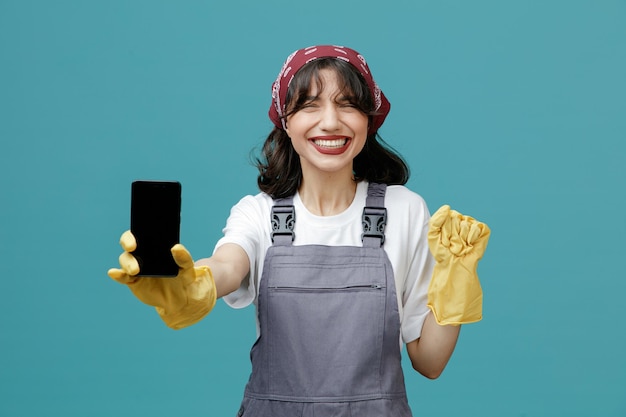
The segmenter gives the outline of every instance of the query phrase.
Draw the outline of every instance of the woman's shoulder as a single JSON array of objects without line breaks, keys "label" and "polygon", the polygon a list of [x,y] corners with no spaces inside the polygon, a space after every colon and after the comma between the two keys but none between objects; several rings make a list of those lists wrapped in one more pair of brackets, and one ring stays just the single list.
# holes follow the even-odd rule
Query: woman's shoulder
[{"label": "woman's shoulder", "polygon": [[230,208],[230,219],[237,219],[242,221],[257,222],[263,219],[268,218],[273,204],[272,198],[268,195],[264,193],[259,193],[255,195],[245,195],[235,204]]},{"label": "woman's shoulder", "polygon": [[404,225],[412,228],[419,227],[429,221],[430,216],[430,212],[424,199],[421,195],[402,185],[392,185],[387,187],[385,202],[388,212],[389,217],[395,222],[399,222]]},{"label": "woman's shoulder", "polygon": [[255,195],[251,195],[251,194],[243,196],[233,207],[233,209],[250,210],[256,210],[267,211],[273,204],[273,199],[268,195],[261,192]]},{"label": "woman's shoulder", "polygon": [[387,187],[385,203],[387,203],[396,205],[402,207],[410,207],[414,208],[427,209],[426,202],[422,196],[414,191],[403,185],[391,185]]}]

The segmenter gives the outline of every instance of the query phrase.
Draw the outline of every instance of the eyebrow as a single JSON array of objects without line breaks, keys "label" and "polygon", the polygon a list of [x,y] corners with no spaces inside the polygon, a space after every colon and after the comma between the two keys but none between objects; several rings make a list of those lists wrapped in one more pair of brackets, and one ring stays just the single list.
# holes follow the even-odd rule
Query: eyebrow
[{"label": "eyebrow", "polygon": [[340,102],[351,102],[355,101],[355,96],[353,95],[343,95],[336,97],[335,101]]},{"label": "eyebrow", "polygon": [[[356,99],[354,95],[339,95],[334,98],[335,103],[336,102],[352,102]],[[319,95],[314,96],[308,95],[306,96],[305,97],[304,102],[309,102],[319,100]]]}]

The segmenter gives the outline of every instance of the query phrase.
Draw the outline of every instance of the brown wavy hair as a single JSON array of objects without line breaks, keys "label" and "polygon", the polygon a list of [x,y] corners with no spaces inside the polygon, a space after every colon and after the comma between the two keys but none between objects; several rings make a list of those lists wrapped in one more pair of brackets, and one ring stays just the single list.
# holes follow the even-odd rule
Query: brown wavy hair
[{"label": "brown wavy hair", "polygon": [[[286,98],[286,113],[284,118],[299,111],[306,103],[312,82],[316,83],[319,92],[323,90],[323,81],[320,75],[320,70],[327,69],[335,71],[338,76],[341,90],[351,103],[370,118],[375,115],[375,105],[371,92],[362,76],[351,64],[337,58],[319,58],[305,65],[296,74],[290,84]],[[260,190],[274,198],[283,198],[295,194],[301,184],[302,174],[299,156],[295,151],[291,143],[291,139],[283,129],[275,127],[268,136],[261,150],[261,156],[255,158],[255,164],[259,171],[257,182]],[[403,185],[408,181],[410,174],[408,166],[402,157],[375,133],[368,136],[363,149],[355,158],[353,162],[354,181],[364,180],[392,185]]]}]

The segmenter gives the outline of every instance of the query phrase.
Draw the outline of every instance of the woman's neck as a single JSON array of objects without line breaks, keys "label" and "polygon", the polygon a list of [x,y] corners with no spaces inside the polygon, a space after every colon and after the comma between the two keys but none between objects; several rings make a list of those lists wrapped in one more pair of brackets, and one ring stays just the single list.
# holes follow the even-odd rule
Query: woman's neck
[{"label": "woman's neck", "polygon": [[353,202],[356,192],[357,184],[351,176],[342,175],[340,177],[332,175],[317,176],[314,178],[304,175],[298,191],[302,202],[309,212],[319,216],[330,216],[339,214],[346,210]]}]

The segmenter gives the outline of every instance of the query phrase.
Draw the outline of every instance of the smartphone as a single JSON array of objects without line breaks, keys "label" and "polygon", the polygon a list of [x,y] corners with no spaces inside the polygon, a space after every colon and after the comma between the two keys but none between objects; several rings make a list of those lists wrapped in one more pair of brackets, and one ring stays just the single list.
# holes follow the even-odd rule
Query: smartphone
[{"label": "smartphone", "polygon": [[175,262],[171,253],[171,248],[179,242],[180,228],[181,196],[181,183],[172,181],[133,181],[131,195],[131,223],[130,228],[137,242],[137,247],[133,254],[138,261],[140,270],[138,276],[161,277],[175,277],[178,273],[179,268]]}]

